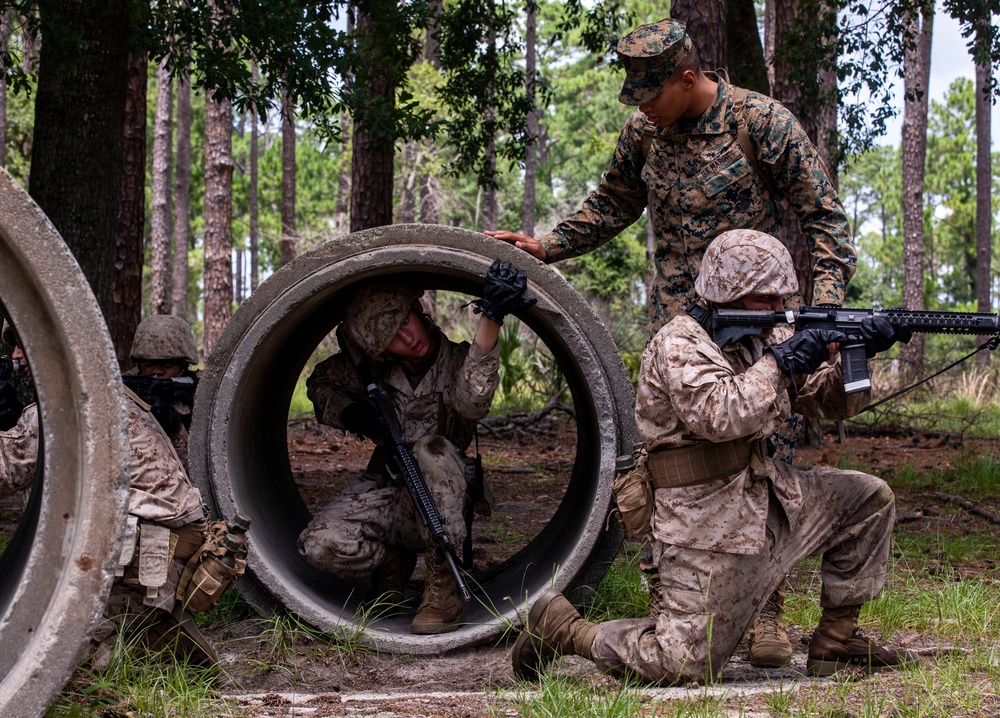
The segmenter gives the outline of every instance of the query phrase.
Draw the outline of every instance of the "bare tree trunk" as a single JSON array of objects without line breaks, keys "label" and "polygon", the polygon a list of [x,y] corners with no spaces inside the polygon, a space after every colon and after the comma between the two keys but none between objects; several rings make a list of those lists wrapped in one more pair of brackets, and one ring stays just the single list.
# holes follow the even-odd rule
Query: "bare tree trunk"
[{"label": "bare tree trunk", "polygon": [[703,69],[710,70],[728,67],[727,22],[728,7],[725,0],[675,0],[671,7],[671,17],[686,23],[687,31],[698,53]]},{"label": "bare tree trunk", "polygon": [[[913,15],[910,19],[917,47],[904,58],[904,83],[905,93],[902,132],[902,143],[904,263],[903,303],[907,309],[924,310],[924,235],[923,200],[927,134],[928,93],[930,67],[930,53],[933,25],[933,5],[927,5],[920,15]],[[923,374],[924,350],[923,335],[918,333],[899,350],[902,361],[913,375]]]},{"label": "bare tree trunk", "polygon": [[[250,269],[249,286],[251,295],[257,289],[259,280],[259,194],[258,185],[259,163],[259,126],[256,105],[251,105],[251,125],[249,181],[249,255]],[[259,71],[255,62],[252,69],[255,85],[258,79]]]},{"label": "bare tree trunk", "polygon": [[[992,236],[991,185],[992,174],[991,153],[991,126],[990,67],[977,64],[975,69],[976,79],[976,110],[975,114],[977,145],[976,178],[976,242],[977,252],[976,289],[977,307],[979,312],[992,312],[991,289]],[[989,364],[991,352],[984,351],[977,354],[979,365],[984,366]]]},{"label": "bare tree trunk", "polygon": [[732,83],[763,94],[770,95],[770,84],[764,52],[758,28],[755,4],[753,0],[727,0],[726,24],[728,56],[727,66]]},{"label": "bare tree trunk", "polygon": [[242,303],[244,296],[244,258],[245,250],[241,247],[233,247],[234,257],[234,293],[233,298],[234,304],[238,307]]},{"label": "bare tree trunk", "polygon": [[[348,226],[348,222],[349,200],[351,192],[350,184],[351,178],[350,174],[343,170],[343,165],[341,165],[341,169],[338,173],[338,180],[336,194],[336,200],[334,208],[334,224],[337,236],[346,234]],[[350,118],[346,115],[342,115],[342,126],[344,134],[348,134],[350,123]]]},{"label": "bare tree trunk", "polygon": [[[496,157],[495,139],[495,112],[493,100],[495,90],[492,85],[487,88],[487,100],[484,120],[488,130],[489,141],[484,149],[485,159],[489,175],[492,179],[490,185],[484,188],[483,217],[481,231],[497,229]],[[488,52],[491,58],[491,62],[495,65],[496,47],[496,32],[492,24],[489,28],[487,40],[488,46]]]},{"label": "bare tree trunk", "polygon": [[[419,222],[429,224],[439,224],[439,216],[437,198],[440,184],[437,178],[430,174],[428,168],[430,153],[424,151],[415,184],[419,187],[420,196],[419,209]],[[440,62],[438,56],[438,42],[433,36],[437,29],[442,11],[442,0],[429,0],[428,5],[430,16],[426,36],[424,57],[434,68],[440,70]]]},{"label": "bare tree trunk", "polygon": [[172,111],[173,103],[172,82],[166,58],[161,61],[157,71],[157,94],[155,110],[152,168],[151,245],[151,313],[156,314],[169,314],[171,310],[172,275],[171,270],[171,194],[172,168]]},{"label": "bare tree trunk", "polygon": [[[7,112],[7,103],[6,82],[0,90],[0,167],[6,167]],[[10,9],[0,10],[0,70],[5,76],[7,67],[5,61],[9,43],[10,27]]]},{"label": "bare tree trunk", "polygon": [[189,270],[188,263],[189,235],[191,159],[191,127],[192,123],[191,90],[189,80],[184,76],[179,76],[177,82],[177,93],[176,166],[174,190],[172,292],[172,309],[174,314],[190,322],[191,316],[188,298]]},{"label": "bare tree trunk", "polygon": [[439,223],[439,219],[437,198],[440,187],[440,183],[437,177],[428,173],[424,173],[421,176],[420,222],[428,224],[435,224]]},{"label": "bare tree trunk", "polygon": [[296,254],[296,138],[294,98],[290,97],[287,91],[282,91],[282,174],[281,227],[281,261],[283,266],[294,259]]},{"label": "bare tree trunk", "polygon": [[417,177],[417,163],[418,155],[416,149],[416,142],[409,141],[404,144],[403,151],[403,159],[401,169],[400,188],[399,223],[413,223],[415,219],[415,185]]},{"label": "bare tree trunk", "polygon": [[234,166],[232,154],[232,109],[229,100],[216,100],[213,93],[206,100],[205,197],[204,338],[204,356],[208,358],[232,313],[232,273],[231,268],[232,246],[232,174]]},{"label": "bare tree trunk", "polygon": [[[361,123],[355,122],[353,128],[353,139],[350,224],[351,232],[392,224],[393,163],[394,155],[392,144],[378,141]],[[370,97],[380,97],[390,103],[394,102],[395,90],[391,85],[388,73],[375,71],[370,74],[368,80],[368,93]],[[357,25],[362,32],[369,31],[372,24],[371,18],[360,12]]]},{"label": "bare tree trunk", "polygon": [[117,254],[112,290],[113,301],[109,318],[109,326],[120,368],[124,371],[131,366],[130,349],[135,330],[141,320],[141,279],[142,275],[145,205],[147,62],[147,56],[131,54],[128,60],[128,90],[126,95],[124,137],[125,159],[123,167],[118,227]]},{"label": "bare tree trunk", "polygon": [[525,33],[525,64],[526,90],[529,106],[526,122],[528,137],[528,143],[525,156],[524,177],[524,197],[522,205],[522,233],[533,237],[535,230],[537,161],[539,114],[536,104],[536,74],[537,70],[536,41],[537,5],[529,3],[526,20]]}]

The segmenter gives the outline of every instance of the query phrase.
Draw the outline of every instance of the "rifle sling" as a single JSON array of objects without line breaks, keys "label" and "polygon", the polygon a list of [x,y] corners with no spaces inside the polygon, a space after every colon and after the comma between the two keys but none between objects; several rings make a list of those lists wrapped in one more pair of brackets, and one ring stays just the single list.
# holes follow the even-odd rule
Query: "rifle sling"
[{"label": "rifle sling", "polygon": [[750,465],[755,442],[741,439],[721,443],[703,442],[674,448],[655,450],[648,453],[647,466],[653,487],[657,489],[675,488],[699,484],[727,477],[742,471]]}]

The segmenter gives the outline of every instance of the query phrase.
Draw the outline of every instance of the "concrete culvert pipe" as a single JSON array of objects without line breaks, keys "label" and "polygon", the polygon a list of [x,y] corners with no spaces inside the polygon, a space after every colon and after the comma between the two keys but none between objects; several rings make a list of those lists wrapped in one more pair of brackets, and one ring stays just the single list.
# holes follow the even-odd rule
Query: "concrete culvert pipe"
[{"label": "concrete culvert pipe", "polygon": [[[615,523],[606,531],[616,456],[630,452],[636,437],[633,388],[614,341],[588,304],[556,271],[511,246],[470,231],[435,225],[397,225],[358,232],[305,253],[270,277],[234,315],[209,358],[198,387],[191,438],[191,466],[197,482],[210,490],[218,511],[227,518],[238,511],[252,517],[249,573],[239,585],[250,602],[267,609],[279,605],[326,631],[355,635],[364,627],[365,639],[380,648],[418,654],[435,653],[497,639],[510,624],[521,624],[525,604],[551,585],[568,592],[578,603],[586,600],[618,551],[622,539]],[[496,256],[526,269],[536,305],[519,318],[542,339],[565,375],[577,416],[576,457],[564,496],[551,519],[527,544],[501,564],[470,576],[474,597],[466,609],[466,624],[453,633],[436,636],[410,635],[408,615],[372,622],[356,617],[357,601],[366,588],[313,569],[297,552],[296,539],[311,517],[291,475],[286,434],[288,411],[296,380],[320,341],[341,321],[345,299],[359,282],[397,275],[425,287],[479,296],[487,269]]]},{"label": "concrete culvert pipe", "polygon": [[120,544],[118,530],[123,524],[126,481],[127,435],[125,429],[125,408],[118,367],[104,320],[79,266],[47,218],[6,172],[0,169],[0,299],[27,356],[39,398],[42,456],[24,515],[0,558],[0,716],[30,716],[43,714],[74,671],[88,644],[88,638],[104,609]]}]

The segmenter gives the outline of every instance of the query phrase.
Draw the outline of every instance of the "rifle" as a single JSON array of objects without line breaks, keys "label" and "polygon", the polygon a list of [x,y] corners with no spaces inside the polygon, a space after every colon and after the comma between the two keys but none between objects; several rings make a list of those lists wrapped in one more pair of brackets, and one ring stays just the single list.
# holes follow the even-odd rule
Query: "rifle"
[{"label": "rifle", "polygon": [[406,445],[395,417],[388,406],[385,392],[376,383],[370,383],[367,389],[367,400],[377,411],[390,445],[386,447],[396,471],[403,481],[423,524],[429,532],[437,548],[437,564],[447,561],[456,580],[456,584],[464,599],[469,600],[471,596],[456,563],[454,548],[443,528],[441,516],[428,489],[426,482],[418,465],[410,450]]},{"label": "rifle", "polygon": [[868,317],[878,317],[886,320],[895,328],[904,328],[919,333],[990,335],[1000,339],[1000,321],[997,314],[897,309],[866,309],[806,306],[799,309],[780,312],[761,310],[715,309],[708,311],[694,305],[687,311],[705,326],[718,346],[749,336],[759,336],[763,331],[782,323],[794,326],[796,330],[808,328],[830,329],[842,332],[847,338],[840,343],[845,392],[849,394],[871,389],[866,353],[860,332],[861,321]]},{"label": "rifle", "polygon": [[4,380],[8,379],[12,372],[19,368],[19,363],[13,361],[8,355],[0,355],[0,380]]},{"label": "rifle", "polygon": [[189,406],[193,405],[196,386],[195,378],[186,376],[169,378],[161,378],[154,376],[123,374],[122,379],[124,384],[147,404],[153,405],[156,399],[162,400],[169,405],[179,402]]}]

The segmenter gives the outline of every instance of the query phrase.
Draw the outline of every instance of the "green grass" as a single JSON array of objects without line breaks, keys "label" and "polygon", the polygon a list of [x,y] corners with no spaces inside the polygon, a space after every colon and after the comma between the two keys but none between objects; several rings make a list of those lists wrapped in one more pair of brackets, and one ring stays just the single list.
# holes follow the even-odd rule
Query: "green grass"
[{"label": "green grass", "polygon": [[627,682],[616,686],[596,685],[573,679],[544,674],[536,686],[525,686],[501,707],[490,706],[488,716],[510,716],[513,709],[515,715],[531,718],[626,718],[637,715],[644,715],[649,700],[644,696],[632,690]]}]

